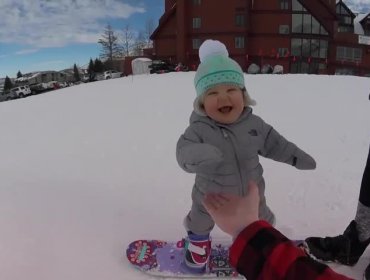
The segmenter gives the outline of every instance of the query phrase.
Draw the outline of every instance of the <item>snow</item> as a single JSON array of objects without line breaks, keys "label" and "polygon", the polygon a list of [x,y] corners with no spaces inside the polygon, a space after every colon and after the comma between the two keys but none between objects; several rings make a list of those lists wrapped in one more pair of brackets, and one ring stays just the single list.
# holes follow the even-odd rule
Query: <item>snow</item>
[{"label": "snow", "polygon": [[359,13],[361,14],[357,14],[356,18],[354,20],[354,33],[356,34],[363,35],[365,34],[364,31],[362,24],[360,23],[368,14]]},{"label": "snow", "polygon": [[[177,139],[187,126],[195,93],[192,82],[195,72],[180,72],[158,75],[143,75],[84,84],[18,100],[0,103],[0,175],[0,279],[17,280],[87,280],[152,279],[134,269],[124,259],[124,251],[129,242],[140,238],[177,240],[184,236],[182,220],[191,205],[190,196],[194,176],[183,172],[176,163],[175,150]],[[370,141],[369,78],[337,76],[291,75],[245,75],[248,92],[258,103],[254,111],[287,138],[312,155],[317,160],[317,169],[313,171],[299,171],[289,166],[266,159],[261,159],[265,172],[267,201],[277,216],[277,227],[291,238],[302,238],[312,235],[322,236],[340,234],[355,214],[361,178]],[[370,259],[369,249],[354,268],[334,266],[337,270],[358,280]],[[229,239],[216,228],[212,234],[215,239]]]}]

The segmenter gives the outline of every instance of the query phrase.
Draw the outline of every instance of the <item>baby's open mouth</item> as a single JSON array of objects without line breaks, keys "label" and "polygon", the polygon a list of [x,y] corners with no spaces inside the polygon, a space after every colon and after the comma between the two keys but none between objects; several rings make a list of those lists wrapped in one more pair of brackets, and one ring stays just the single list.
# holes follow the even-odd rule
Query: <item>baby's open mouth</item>
[{"label": "baby's open mouth", "polygon": [[218,109],[221,113],[228,113],[232,110],[232,106],[225,106]]}]

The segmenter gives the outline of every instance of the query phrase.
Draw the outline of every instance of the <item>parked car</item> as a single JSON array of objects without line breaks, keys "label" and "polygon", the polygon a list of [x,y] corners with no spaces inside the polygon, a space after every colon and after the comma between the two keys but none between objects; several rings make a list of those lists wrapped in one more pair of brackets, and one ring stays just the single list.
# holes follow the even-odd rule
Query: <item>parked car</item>
[{"label": "parked car", "polygon": [[151,74],[155,73],[158,74],[171,72],[175,71],[175,66],[163,61],[159,60],[153,60],[152,64],[148,66],[150,68],[150,72]]},{"label": "parked car", "polygon": [[101,81],[105,79],[104,74],[105,73],[102,73],[98,72],[100,73],[95,73],[94,80],[97,81]]},{"label": "parked car", "polygon": [[175,66],[174,71],[179,72],[185,72],[189,71],[188,67],[182,64],[183,63],[179,63]]},{"label": "parked car", "polygon": [[25,86],[21,86],[13,88],[10,91],[10,95],[15,98],[22,98],[27,96],[32,95],[32,93],[30,87],[27,85],[23,85]]},{"label": "parked car", "polygon": [[50,90],[49,85],[46,83],[37,83],[39,84],[34,84],[30,85],[30,88],[32,92],[32,94],[37,94]]},{"label": "parked car", "polygon": [[66,82],[59,82],[59,84],[60,88],[64,88],[69,86],[70,85]]},{"label": "parked car", "polygon": [[91,77],[87,74],[83,74],[85,75],[81,75],[81,77],[80,77],[82,82],[86,83],[91,81],[90,78]]},{"label": "parked car", "polygon": [[124,73],[113,70],[107,70],[109,71],[105,71],[103,75],[104,75],[104,79],[108,79],[119,78],[123,76],[123,74]]}]

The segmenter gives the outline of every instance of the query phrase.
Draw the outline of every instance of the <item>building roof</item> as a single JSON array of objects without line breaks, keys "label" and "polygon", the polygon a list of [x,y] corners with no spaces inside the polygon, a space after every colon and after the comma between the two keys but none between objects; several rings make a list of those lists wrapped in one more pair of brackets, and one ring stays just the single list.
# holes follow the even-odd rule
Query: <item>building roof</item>
[{"label": "building roof", "polygon": [[360,35],[364,35],[364,30],[362,25],[361,22],[363,20],[368,16],[370,15],[368,14],[358,14],[354,20],[354,33]]},{"label": "building roof", "polygon": [[367,13],[369,14],[365,14],[367,15],[361,19],[360,22],[362,24],[364,24],[365,19],[369,19],[370,15],[370,13]]},{"label": "building roof", "polygon": [[166,23],[176,11],[176,2],[171,8],[165,11],[165,12],[162,16],[159,21],[159,25],[158,26],[154,31],[150,37],[151,40],[154,40],[156,37],[158,33]]},{"label": "building roof", "polygon": [[147,62],[151,62],[152,60],[152,59],[144,57],[138,57],[140,58],[136,58],[131,61],[138,61]]},{"label": "building roof", "polygon": [[352,18],[355,18],[356,16],[356,15],[345,3],[341,0],[340,0],[336,2],[336,5],[341,5],[350,13]]}]

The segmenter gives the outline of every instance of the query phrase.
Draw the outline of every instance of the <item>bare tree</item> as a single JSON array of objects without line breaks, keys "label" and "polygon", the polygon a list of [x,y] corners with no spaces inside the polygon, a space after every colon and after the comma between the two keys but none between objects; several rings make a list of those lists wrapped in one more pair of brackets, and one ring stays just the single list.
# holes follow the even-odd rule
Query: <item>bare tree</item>
[{"label": "bare tree", "polygon": [[131,53],[133,48],[134,42],[134,34],[132,30],[131,29],[129,24],[126,24],[126,25],[123,30],[123,39],[122,37],[123,45],[123,52],[124,56],[129,56]]},{"label": "bare tree", "polygon": [[139,31],[139,32],[135,40],[134,46],[133,49],[133,55],[138,56],[142,55],[143,50],[146,46],[146,40],[145,36],[144,31]]},{"label": "bare tree", "polygon": [[151,18],[146,20],[144,33],[145,41],[145,48],[149,48],[153,47],[153,43],[150,37],[154,31],[155,27],[154,20]]},{"label": "bare tree", "polygon": [[109,60],[107,61],[112,64],[113,58],[121,56],[121,51],[122,49],[118,42],[118,38],[114,31],[112,27],[108,24],[105,29],[101,39],[99,39],[98,43],[102,45],[102,50],[100,54],[101,59]]}]

